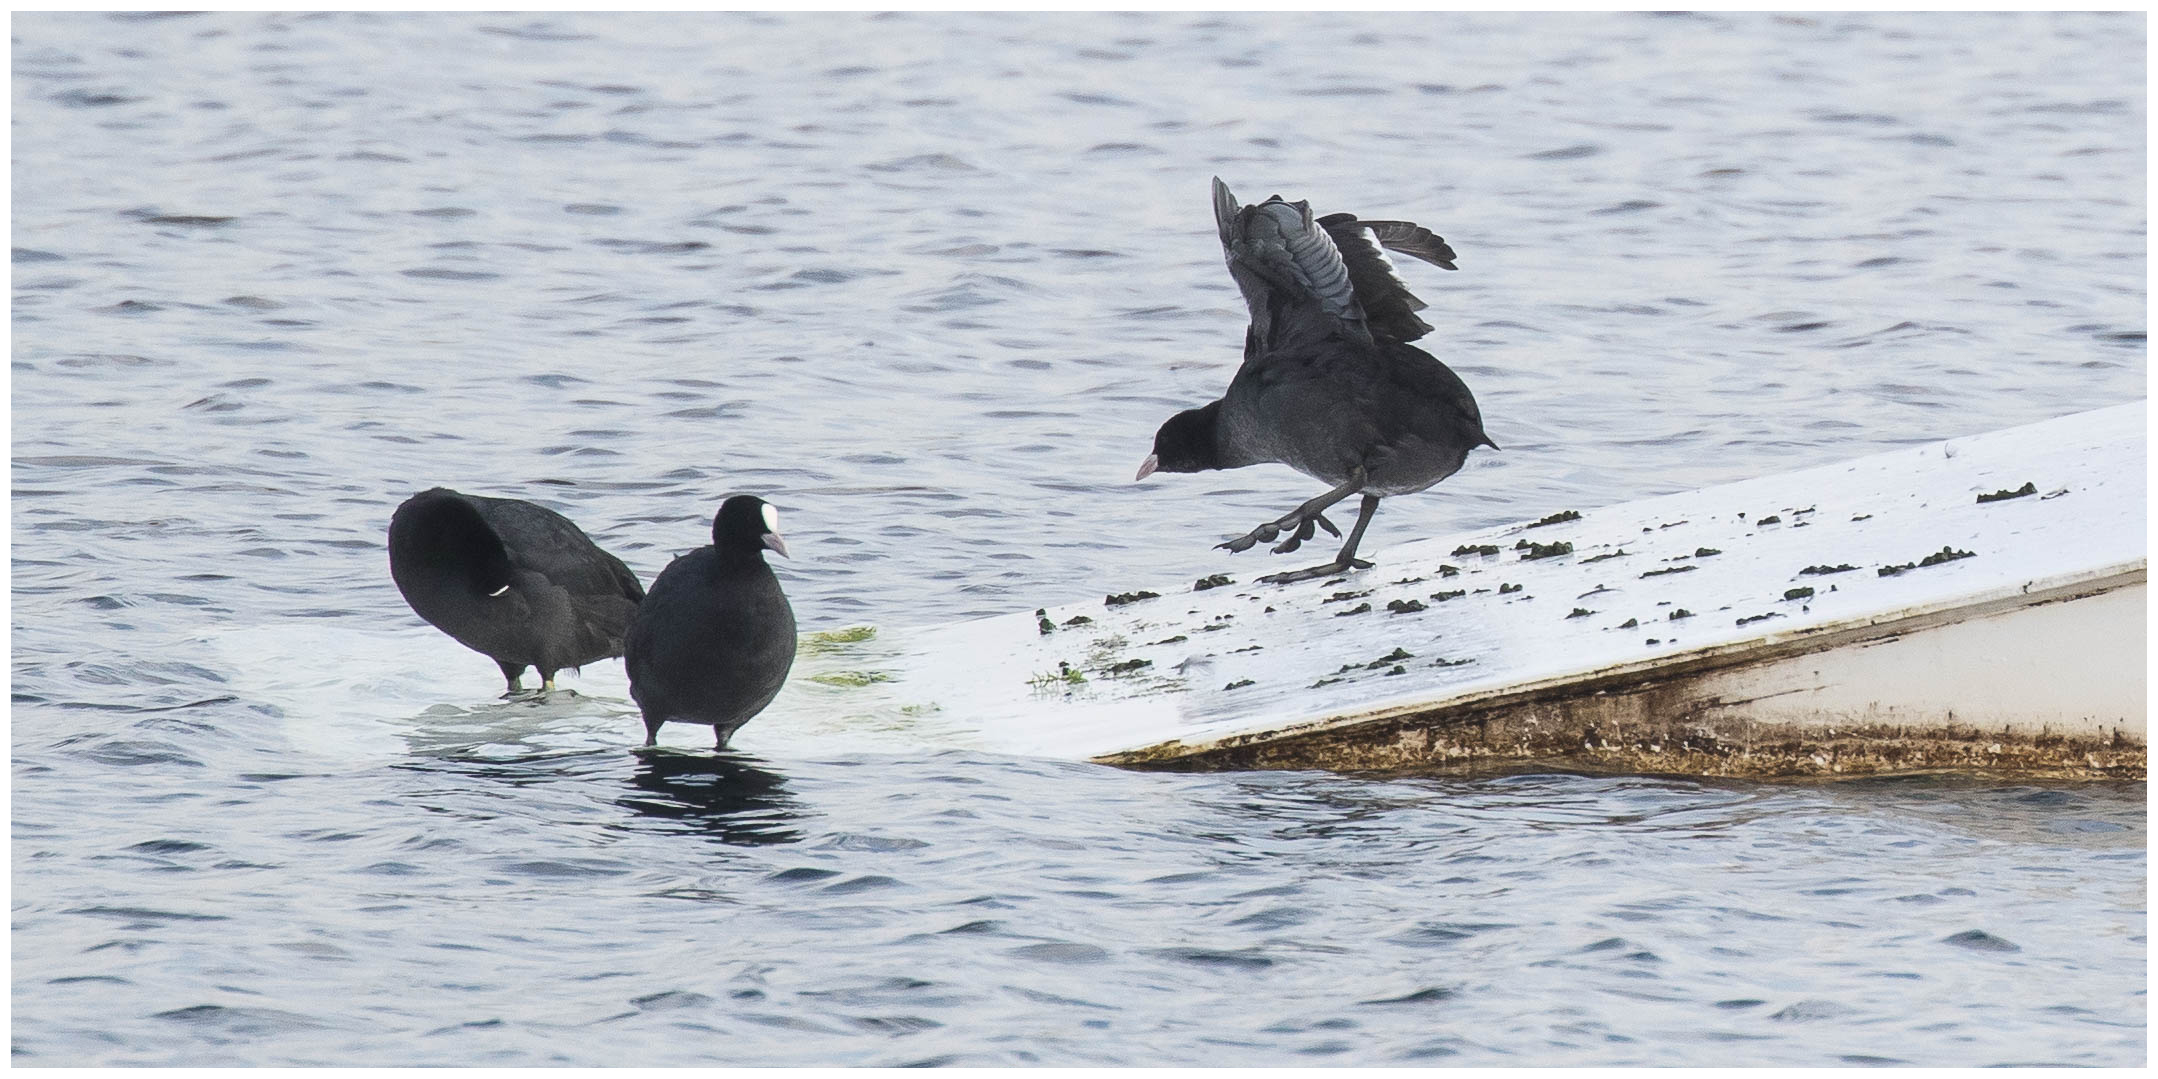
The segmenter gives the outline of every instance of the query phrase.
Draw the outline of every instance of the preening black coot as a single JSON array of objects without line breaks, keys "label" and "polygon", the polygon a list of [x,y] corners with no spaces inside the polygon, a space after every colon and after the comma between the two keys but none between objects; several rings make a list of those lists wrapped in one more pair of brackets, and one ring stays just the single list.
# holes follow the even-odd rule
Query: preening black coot
[{"label": "preening black coot", "polygon": [[1392,249],[1452,271],[1454,253],[1441,237],[1409,222],[1360,220],[1344,212],[1314,219],[1306,201],[1286,202],[1278,196],[1242,208],[1218,177],[1212,187],[1216,220],[1228,267],[1251,311],[1242,364],[1220,401],[1174,415],[1161,426],[1137,480],[1156,472],[1193,472],[1279,462],[1329,484],[1332,490],[1222,546],[1236,553],[1288,533],[1275,553],[1293,552],[1319,528],[1341,535],[1322,511],[1352,494],[1362,494],[1359,518],[1333,563],[1259,578],[1270,583],[1296,581],[1370,566],[1354,553],[1382,497],[1426,489],[1458,471],[1472,447],[1495,444],[1485,434],[1476,402],[1463,381],[1437,359],[1409,344],[1432,329],[1414,313],[1426,307],[1400,280],[1382,249]]},{"label": "preening black coot", "polygon": [[665,721],[712,726],[716,747],[725,748],[732,734],[770,703],[784,684],[796,651],[796,626],[791,606],[763,555],[767,549],[788,556],[775,508],[755,496],[737,495],[725,500],[712,521],[713,544],[677,557],[660,573],[629,626],[624,657],[632,696],[641,709],[651,746]]},{"label": "preening black coot", "polygon": [[391,575],[414,612],[461,643],[496,660],[513,694],[527,665],[539,668],[543,690],[553,690],[556,671],[622,654],[625,629],[645,592],[634,573],[561,514],[526,501],[469,495],[438,487],[411,496],[393,513],[388,540]]}]

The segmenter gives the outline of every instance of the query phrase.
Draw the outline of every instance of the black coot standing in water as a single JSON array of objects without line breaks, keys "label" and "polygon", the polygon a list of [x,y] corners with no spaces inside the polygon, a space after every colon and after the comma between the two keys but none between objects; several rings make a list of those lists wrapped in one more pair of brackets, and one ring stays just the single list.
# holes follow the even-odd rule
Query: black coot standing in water
[{"label": "black coot standing in water", "polygon": [[1395,250],[1452,271],[1454,252],[1439,236],[1406,221],[1361,221],[1349,213],[1313,218],[1307,202],[1279,198],[1242,208],[1219,178],[1213,180],[1214,210],[1228,266],[1251,311],[1243,362],[1220,401],[1174,415],[1161,426],[1137,479],[1159,472],[1193,472],[1281,462],[1334,488],[1222,547],[1237,552],[1287,533],[1275,553],[1294,551],[1319,528],[1341,535],[1322,511],[1353,494],[1362,494],[1359,519],[1333,562],[1259,580],[1286,583],[1370,566],[1353,555],[1382,497],[1427,489],[1457,471],[1472,447],[1495,444],[1485,434],[1477,405],[1465,383],[1441,362],[1409,343],[1432,329],[1414,313],[1427,306],[1407,290],[1382,248]]},{"label": "black coot standing in water", "polygon": [[624,631],[645,592],[634,573],[561,514],[526,501],[467,495],[438,486],[410,497],[393,513],[388,539],[391,575],[414,612],[461,643],[496,660],[512,694],[518,691],[525,667],[538,667],[544,692],[553,690],[556,671],[623,654]]},{"label": "black coot standing in water", "polygon": [[737,495],[725,500],[712,521],[713,544],[677,557],[660,573],[627,630],[625,660],[631,694],[642,711],[651,746],[665,721],[713,726],[716,748],[725,748],[732,734],[770,703],[784,684],[796,652],[796,625],[791,607],[763,553],[767,550],[788,556],[775,508],[755,496]]}]

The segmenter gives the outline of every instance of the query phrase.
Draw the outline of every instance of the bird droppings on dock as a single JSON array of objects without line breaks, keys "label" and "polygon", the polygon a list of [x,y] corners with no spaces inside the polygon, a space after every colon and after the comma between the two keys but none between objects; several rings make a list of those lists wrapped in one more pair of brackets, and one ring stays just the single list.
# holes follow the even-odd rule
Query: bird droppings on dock
[{"label": "bird droppings on dock", "polygon": [[1810,565],[1800,570],[1798,575],[1827,575],[1855,571],[1857,567],[1846,563],[1834,565]]},{"label": "bird droppings on dock", "polygon": [[1640,577],[1644,579],[1657,576],[1689,572],[1694,571],[1697,567],[1690,565],[1686,566],[1666,567],[1641,573]]},{"label": "bird droppings on dock", "polygon": [[1420,612],[1426,609],[1425,603],[1412,599],[1396,599],[1388,602],[1387,607],[1388,612],[1399,614]]},{"label": "bird droppings on dock", "polygon": [[2034,481],[2028,481],[2019,488],[2012,490],[2004,489],[1998,490],[1990,494],[1980,494],[1976,496],[1976,504],[1982,504],[2007,500],[2037,494],[2037,489]]},{"label": "bird droppings on dock", "polygon": [[1375,669],[1398,663],[1403,660],[1416,658],[1413,654],[1398,646],[1387,654],[1361,664],[1354,664],[1343,667],[1340,673],[1356,669]]},{"label": "bird droppings on dock", "polygon": [[1810,598],[1815,595],[1815,590],[1811,587],[1799,587],[1786,590],[1782,595],[1785,600],[1796,600]]},{"label": "bird droppings on dock", "polygon": [[1876,573],[1881,577],[1892,577],[1917,568],[1927,567],[1957,560],[1975,557],[1973,552],[1956,550],[1948,546],[1944,546],[1941,551],[1930,554],[1916,562],[1881,566]]},{"label": "bird droppings on dock", "polygon": [[1583,517],[1578,511],[1568,509],[1555,513],[1524,526],[1530,528],[1540,527],[1579,520]]},{"label": "bird droppings on dock", "polygon": [[1949,546],[1944,546],[1941,551],[1927,556],[1919,561],[1918,566],[1924,567],[1975,557],[1975,553],[1968,551],[1956,550]]},{"label": "bird droppings on dock", "polygon": [[1204,591],[1233,584],[1234,582],[1230,577],[1224,574],[1213,574],[1196,581],[1191,591]]},{"label": "bird droppings on dock", "polygon": [[1458,546],[1452,550],[1451,555],[1456,557],[1468,555],[1483,555],[1487,556],[1496,555],[1500,552],[1500,548],[1493,544],[1480,544],[1478,545],[1464,545]]},{"label": "bird droppings on dock", "polygon": [[1622,549],[1579,560],[1582,565],[1628,556],[1628,552]]},{"label": "bird droppings on dock", "polygon": [[1127,593],[1109,595],[1105,597],[1105,605],[1113,607],[1125,605],[1159,597],[1159,593],[1141,590]]},{"label": "bird droppings on dock", "polygon": [[1559,556],[1573,553],[1574,545],[1570,542],[1538,543],[1524,540],[1517,543],[1515,549],[1525,551],[1521,559],[1525,561]]}]

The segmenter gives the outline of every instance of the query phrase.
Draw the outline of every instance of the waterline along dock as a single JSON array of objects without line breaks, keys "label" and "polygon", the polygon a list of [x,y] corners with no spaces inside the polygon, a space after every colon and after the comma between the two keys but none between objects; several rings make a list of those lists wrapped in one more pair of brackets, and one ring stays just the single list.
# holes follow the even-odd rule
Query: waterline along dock
[{"label": "waterline along dock", "polygon": [[1795,472],[1622,504],[1561,509],[1535,521],[1375,550],[1376,569],[1280,587],[1239,582],[1283,566],[1224,557],[1225,578],[1163,586],[954,625],[879,633],[807,650],[795,677],[853,687],[823,704],[920,744],[1148,767],[1493,770],[1536,768],[1736,776],[1830,776],[1960,770],[2033,777],[2142,779],[2147,771],[2145,405],[2140,402]]}]

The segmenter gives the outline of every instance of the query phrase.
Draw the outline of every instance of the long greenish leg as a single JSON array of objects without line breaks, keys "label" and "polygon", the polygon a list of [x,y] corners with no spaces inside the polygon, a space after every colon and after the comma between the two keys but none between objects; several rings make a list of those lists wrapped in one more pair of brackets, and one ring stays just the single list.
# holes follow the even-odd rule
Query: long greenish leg
[{"label": "long greenish leg", "polygon": [[[1339,486],[1302,504],[1278,520],[1264,524],[1244,536],[1217,545],[1218,549],[1241,552],[1260,542],[1272,542],[1285,531],[1293,534],[1306,524],[1321,517],[1324,510],[1361,489],[1366,481],[1366,472],[1359,466],[1348,480]],[[1276,549],[1278,553],[1294,550],[1297,544],[1290,543]]]}]

